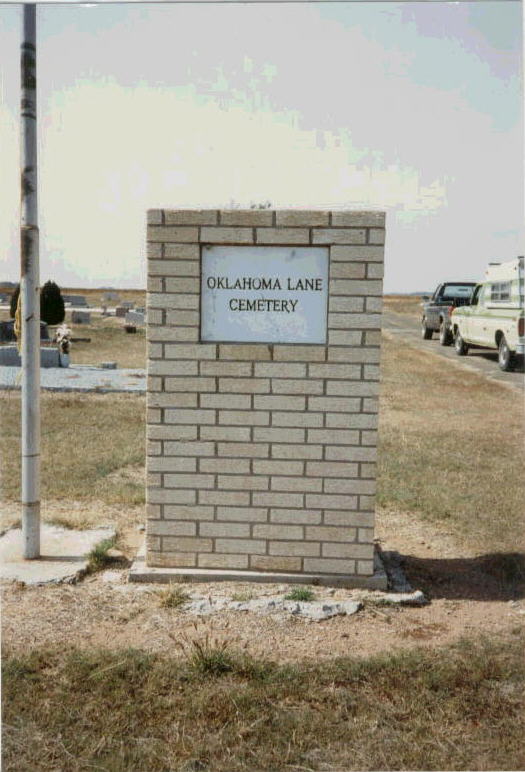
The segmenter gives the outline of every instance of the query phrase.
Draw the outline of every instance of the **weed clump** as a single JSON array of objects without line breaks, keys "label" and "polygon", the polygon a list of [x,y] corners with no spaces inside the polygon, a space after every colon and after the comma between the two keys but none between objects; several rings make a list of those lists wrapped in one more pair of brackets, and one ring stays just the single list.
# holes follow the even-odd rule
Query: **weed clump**
[{"label": "weed clump", "polygon": [[156,592],[158,598],[159,606],[162,608],[175,609],[180,607],[190,600],[190,597],[184,589],[176,585],[171,584],[167,587],[161,589]]},{"label": "weed clump", "polygon": [[284,596],[285,600],[288,600],[304,602],[310,602],[315,599],[315,595],[311,589],[304,587],[294,587],[288,594]]},{"label": "weed clump", "polygon": [[187,658],[188,665],[192,671],[200,675],[218,676],[232,672],[235,668],[234,657],[229,648],[230,644],[228,640],[224,640],[220,641],[206,634],[202,640],[194,639],[182,646]]},{"label": "weed clump", "polygon": [[113,548],[117,537],[112,537],[103,540],[96,545],[88,554],[88,572],[91,573],[102,569],[112,562],[112,558],[108,554],[109,550]]},{"label": "weed clump", "polygon": [[241,602],[248,602],[254,598],[254,593],[249,591],[245,592],[240,592],[232,594],[232,601]]}]

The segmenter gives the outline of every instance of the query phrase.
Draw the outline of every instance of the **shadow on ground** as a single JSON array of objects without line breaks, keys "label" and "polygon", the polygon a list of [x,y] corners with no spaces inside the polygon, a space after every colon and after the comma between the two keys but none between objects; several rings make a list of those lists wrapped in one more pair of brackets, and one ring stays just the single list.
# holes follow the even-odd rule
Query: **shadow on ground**
[{"label": "shadow on ground", "polygon": [[[495,367],[498,367],[498,352],[494,351],[480,350],[474,350],[469,350],[469,357],[477,357],[484,360],[489,361],[494,363]],[[518,357],[513,370],[514,372],[523,373],[525,372],[524,361],[523,357]]]},{"label": "shadow on ground", "polygon": [[421,590],[430,598],[506,601],[525,597],[525,555],[521,553],[493,553],[471,558],[421,558],[413,556],[402,556],[404,570],[409,581],[413,587]]}]

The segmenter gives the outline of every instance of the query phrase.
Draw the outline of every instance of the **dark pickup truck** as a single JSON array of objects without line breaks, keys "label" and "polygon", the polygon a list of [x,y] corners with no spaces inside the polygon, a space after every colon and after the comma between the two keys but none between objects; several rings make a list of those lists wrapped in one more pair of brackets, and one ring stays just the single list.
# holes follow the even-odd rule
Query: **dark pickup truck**
[{"label": "dark pickup truck", "polygon": [[439,332],[439,338],[441,345],[445,346],[451,344],[453,339],[450,322],[450,315],[454,308],[463,305],[470,305],[470,300],[476,284],[469,282],[446,282],[439,284],[432,296],[423,296],[421,328],[423,339],[427,340],[431,339],[434,332]]}]

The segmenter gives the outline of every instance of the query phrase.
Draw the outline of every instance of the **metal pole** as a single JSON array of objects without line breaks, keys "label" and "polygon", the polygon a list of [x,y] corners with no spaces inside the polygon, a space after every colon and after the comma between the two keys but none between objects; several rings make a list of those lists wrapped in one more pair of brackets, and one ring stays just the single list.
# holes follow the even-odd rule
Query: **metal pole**
[{"label": "metal pole", "polygon": [[36,108],[36,4],[25,4],[23,10],[23,34],[21,48],[21,219],[20,223],[21,275],[20,289],[22,344],[21,356],[22,364],[22,532],[24,558],[31,559],[40,557],[40,314],[38,214],[37,197],[37,131]]}]

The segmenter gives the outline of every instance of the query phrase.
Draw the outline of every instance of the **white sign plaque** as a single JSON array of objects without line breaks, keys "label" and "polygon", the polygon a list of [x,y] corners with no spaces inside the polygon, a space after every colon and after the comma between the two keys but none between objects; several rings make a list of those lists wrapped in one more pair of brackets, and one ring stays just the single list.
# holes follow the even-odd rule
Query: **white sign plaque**
[{"label": "white sign plaque", "polygon": [[202,251],[201,308],[201,341],[289,343],[326,343],[327,325],[328,277],[329,256],[327,247],[205,246]]}]

